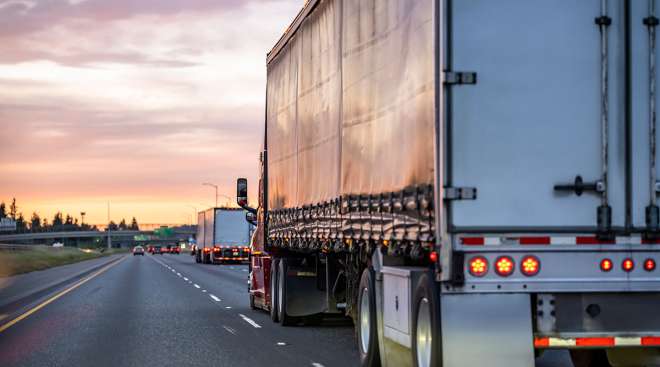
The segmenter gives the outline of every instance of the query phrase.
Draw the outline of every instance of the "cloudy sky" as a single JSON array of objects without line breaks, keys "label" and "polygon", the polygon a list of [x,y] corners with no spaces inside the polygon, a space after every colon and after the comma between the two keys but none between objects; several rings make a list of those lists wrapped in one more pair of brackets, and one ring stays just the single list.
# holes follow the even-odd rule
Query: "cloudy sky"
[{"label": "cloudy sky", "polygon": [[265,84],[265,55],[301,7],[302,0],[0,0],[0,202],[16,197],[20,210],[28,218],[34,210],[50,218],[58,210],[78,215],[82,211],[87,212],[86,223],[106,222],[106,202],[110,202],[112,220],[135,215],[142,223],[188,223],[196,207],[199,211],[214,202],[213,188],[201,186],[202,182],[218,183],[222,195],[233,196],[236,176],[250,178],[252,192],[256,187],[257,163],[262,131]]}]

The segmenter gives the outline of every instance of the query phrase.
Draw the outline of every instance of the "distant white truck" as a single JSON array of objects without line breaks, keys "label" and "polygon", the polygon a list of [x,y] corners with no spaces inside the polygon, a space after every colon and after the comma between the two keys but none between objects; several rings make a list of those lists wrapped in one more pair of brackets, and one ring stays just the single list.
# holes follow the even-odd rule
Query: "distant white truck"
[{"label": "distant white truck", "polygon": [[198,213],[197,244],[195,254],[196,258],[196,262],[209,264],[222,263],[228,261],[247,261],[250,253],[249,245],[251,233],[251,225],[245,221],[245,217],[244,210],[240,208],[211,208]]}]

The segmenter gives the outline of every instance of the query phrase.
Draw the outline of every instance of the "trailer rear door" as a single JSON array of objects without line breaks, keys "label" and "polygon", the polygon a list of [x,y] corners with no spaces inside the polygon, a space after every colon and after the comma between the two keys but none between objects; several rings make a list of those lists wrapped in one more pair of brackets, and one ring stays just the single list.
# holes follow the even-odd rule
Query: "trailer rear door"
[{"label": "trailer rear door", "polygon": [[[574,182],[579,175],[585,184],[594,183],[603,178],[602,129],[603,114],[607,116],[607,197],[612,210],[612,227],[624,226],[626,206],[625,75],[624,1],[611,1],[603,13],[600,0],[587,0],[569,3],[543,0],[452,1],[445,15],[448,21],[445,69],[454,72],[477,72],[476,84],[447,84],[449,75],[445,75],[446,115],[449,144],[447,185],[454,187],[477,187],[477,200],[451,200],[450,229],[455,231],[496,229],[510,231],[525,230],[596,229],[597,209],[602,203],[602,193],[586,190],[580,197],[573,193],[555,191],[554,185]],[[601,64],[604,59],[608,63],[607,103],[603,104]],[[611,19],[611,25],[597,25],[595,19],[604,15]],[[607,33],[607,52],[602,48],[601,29]]]}]

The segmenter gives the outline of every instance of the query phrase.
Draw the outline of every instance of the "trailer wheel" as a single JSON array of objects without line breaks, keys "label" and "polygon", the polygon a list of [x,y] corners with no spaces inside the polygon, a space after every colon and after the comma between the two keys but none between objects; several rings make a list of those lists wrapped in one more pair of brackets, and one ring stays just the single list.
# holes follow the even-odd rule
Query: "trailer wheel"
[{"label": "trailer wheel", "polygon": [[277,282],[278,280],[278,272],[279,260],[274,258],[271,262],[270,273],[270,314],[272,322],[279,322],[278,303],[278,296],[277,292],[278,286]]},{"label": "trailer wheel", "polygon": [[574,367],[610,367],[612,366],[609,361],[607,355],[606,350],[602,349],[596,349],[592,350],[584,349],[574,349],[570,350],[570,354]]},{"label": "trailer wheel", "polygon": [[286,302],[287,296],[287,258],[283,258],[279,260],[278,269],[277,294],[277,307],[278,311],[279,321],[282,326],[290,326],[296,323],[297,319],[286,314],[286,310],[287,306]]},{"label": "trailer wheel", "polygon": [[375,298],[375,283],[372,269],[368,268],[364,270],[360,279],[357,303],[358,307],[356,326],[356,331],[358,343],[358,348],[360,356],[360,366],[380,366],[380,359],[377,335],[376,303]]},{"label": "trailer wheel", "polygon": [[414,366],[420,367],[441,366],[440,346],[438,301],[437,296],[429,275],[424,273],[418,281],[413,296],[412,339],[412,346]]}]

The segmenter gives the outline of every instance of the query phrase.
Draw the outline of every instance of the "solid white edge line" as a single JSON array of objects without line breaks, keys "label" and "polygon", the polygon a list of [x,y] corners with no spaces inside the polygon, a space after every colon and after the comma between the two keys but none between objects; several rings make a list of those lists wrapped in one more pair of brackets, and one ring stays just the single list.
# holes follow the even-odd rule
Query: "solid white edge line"
[{"label": "solid white edge line", "polygon": [[261,325],[258,324],[253,320],[242,314],[239,314],[240,317],[246,322],[251,325],[255,328],[261,328]]}]

